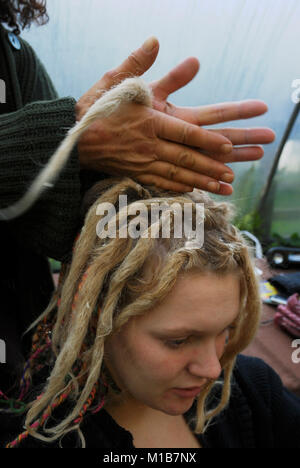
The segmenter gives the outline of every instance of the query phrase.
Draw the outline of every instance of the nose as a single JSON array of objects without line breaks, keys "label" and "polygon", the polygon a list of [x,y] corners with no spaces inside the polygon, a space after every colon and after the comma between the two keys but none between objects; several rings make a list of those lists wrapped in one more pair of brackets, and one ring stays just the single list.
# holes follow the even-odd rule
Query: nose
[{"label": "nose", "polygon": [[216,345],[217,344],[213,341],[203,346],[201,346],[193,351],[189,359],[188,366],[187,366],[189,373],[197,377],[199,377],[214,380],[220,376],[222,369],[217,351]]}]

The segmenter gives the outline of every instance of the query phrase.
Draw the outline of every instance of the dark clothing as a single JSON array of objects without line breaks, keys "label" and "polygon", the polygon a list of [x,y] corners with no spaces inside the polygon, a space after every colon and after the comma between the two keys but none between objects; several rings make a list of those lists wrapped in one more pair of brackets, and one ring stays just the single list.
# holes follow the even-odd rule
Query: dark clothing
[{"label": "dark clothing", "polygon": [[[53,290],[53,284],[47,256],[61,261],[70,251],[78,226],[78,215],[80,208],[80,185],[79,166],[77,150],[75,148],[70,159],[54,188],[45,192],[32,209],[16,220],[0,222],[1,267],[0,290],[0,338],[6,342],[6,364],[0,364],[0,389],[6,392],[15,381],[19,370],[23,367],[24,357],[30,346],[30,335],[21,341],[21,335],[29,325],[47,306]],[[6,103],[0,103],[0,209],[17,201],[22,196],[41,169],[48,161],[67,132],[75,123],[75,100],[70,97],[59,99],[52,83],[45,69],[27,42],[19,38],[21,47],[18,51],[8,39],[8,32],[0,24],[0,79],[4,81],[6,86]]]},{"label": "dark clothing", "polygon": [[[6,85],[6,104],[0,104],[0,208],[6,207],[19,199],[55,151],[67,132],[75,123],[75,100],[70,97],[59,99],[48,74],[30,46],[20,38],[21,50],[14,50],[7,38],[7,32],[0,24],[0,74]],[[75,148],[65,169],[61,175],[53,190],[48,190],[29,212],[14,221],[15,233],[23,245],[43,255],[60,260],[69,252],[76,231],[80,206],[80,182],[78,154]]]},{"label": "dark clothing", "polygon": [[[203,448],[300,448],[300,399],[286,390],[283,386],[279,376],[265,363],[259,359],[239,355],[234,371],[231,396],[227,408],[214,419],[204,435],[197,436]],[[122,449],[123,454],[134,449],[133,439],[131,433],[119,426],[105,410],[101,410],[98,414],[87,415],[81,426],[86,442],[87,448]],[[0,447],[4,447],[7,443],[13,441],[22,430],[20,418],[11,418],[0,415]],[[58,442],[47,444],[30,436],[21,443],[20,448],[58,448]],[[62,447],[67,448],[76,447],[77,436],[73,433],[65,436],[62,441]],[[214,408],[220,397],[220,385],[212,393],[212,400]],[[187,423],[195,414],[195,403],[185,416]]]}]

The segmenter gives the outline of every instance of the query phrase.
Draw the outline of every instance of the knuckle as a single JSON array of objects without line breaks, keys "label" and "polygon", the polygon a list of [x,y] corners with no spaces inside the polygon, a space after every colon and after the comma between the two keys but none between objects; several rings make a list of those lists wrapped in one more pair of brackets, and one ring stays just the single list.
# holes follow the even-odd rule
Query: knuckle
[{"label": "knuckle", "polygon": [[218,108],[216,110],[217,117],[220,122],[223,122],[225,119],[225,108],[222,106],[218,106]]},{"label": "knuckle", "polygon": [[143,70],[144,72],[142,65],[134,52],[133,52],[129,55],[128,59],[131,64],[132,64],[133,68],[133,74],[135,75],[139,75],[143,74]]},{"label": "knuckle", "polygon": [[153,144],[157,139],[157,137],[155,127],[155,118],[153,114],[150,114],[145,117],[142,123],[142,130],[146,136],[151,138],[151,143]]},{"label": "knuckle", "polygon": [[147,160],[147,162],[154,161],[158,159],[154,146],[151,142],[143,141],[139,141],[141,142],[137,142],[134,149],[137,154],[143,156],[143,160],[144,164]]},{"label": "knuckle", "polygon": [[154,161],[160,161],[160,159],[159,152],[160,154],[159,147],[159,143],[158,141],[154,141],[153,143],[152,150],[152,156]]},{"label": "knuckle", "polygon": [[106,81],[113,81],[115,77],[116,73],[116,71],[114,70],[109,70],[108,72],[107,70],[103,76],[103,79]]},{"label": "knuckle", "polygon": [[222,129],[222,133],[221,133],[222,135],[230,140],[231,140],[232,135],[230,129]]},{"label": "knuckle", "polygon": [[245,144],[248,144],[246,145],[250,144],[249,135],[248,129],[244,129],[244,138]]},{"label": "knuckle", "polygon": [[185,123],[182,127],[182,131],[180,141],[183,144],[188,144],[188,140],[190,135],[190,127],[186,124]]},{"label": "knuckle", "polygon": [[176,177],[178,173],[179,168],[177,166],[173,165],[171,165],[168,172],[168,177],[170,180],[174,180]]},{"label": "knuckle", "polygon": [[191,152],[187,151],[184,151],[180,153],[179,154],[176,161],[176,165],[183,167],[187,167],[188,168],[193,169],[195,165],[195,158],[193,154]]},{"label": "knuckle", "polygon": [[176,111],[176,107],[172,104],[167,101],[166,101],[163,112],[168,115],[172,116],[174,115]]}]

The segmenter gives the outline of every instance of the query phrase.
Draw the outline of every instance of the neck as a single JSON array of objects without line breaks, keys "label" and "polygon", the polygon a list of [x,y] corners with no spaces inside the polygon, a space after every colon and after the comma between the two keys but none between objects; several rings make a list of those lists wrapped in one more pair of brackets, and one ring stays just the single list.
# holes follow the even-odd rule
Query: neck
[{"label": "neck", "polygon": [[155,427],[166,427],[173,425],[178,422],[183,420],[183,415],[172,416],[150,407],[143,404],[126,395],[122,394],[115,397],[108,398],[105,409],[119,425],[132,432],[134,428],[141,427],[145,425]]}]

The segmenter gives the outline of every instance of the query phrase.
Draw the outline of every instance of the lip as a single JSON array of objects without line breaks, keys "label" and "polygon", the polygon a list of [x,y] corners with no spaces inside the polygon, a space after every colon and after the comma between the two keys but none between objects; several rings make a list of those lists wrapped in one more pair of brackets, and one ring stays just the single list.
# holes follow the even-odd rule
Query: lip
[{"label": "lip", "polygon": [[201,392],[202,388],[203,387],[191,387],[189,388],[174,388],[173,387],[172,392],[181,397],[186,398],[191,398],[196,396]]}]

